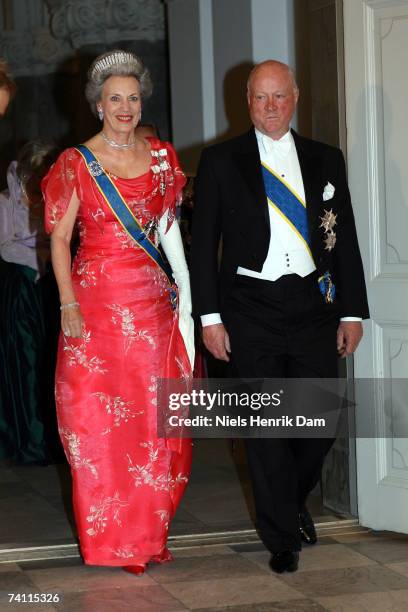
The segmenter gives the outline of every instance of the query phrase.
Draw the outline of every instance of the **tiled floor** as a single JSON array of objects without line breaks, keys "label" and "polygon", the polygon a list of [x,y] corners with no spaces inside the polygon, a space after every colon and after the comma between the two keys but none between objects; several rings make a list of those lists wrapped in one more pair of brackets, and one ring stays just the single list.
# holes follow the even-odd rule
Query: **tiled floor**
[{"label": "tiled floor", "polygon": [[[138,577],[125,573],[121,569],[85,566],[77,559],[0,565],[0,609],[5,611],[33,609],[38,612],[57,610],[68,612],[113,612],[125,610],[140,612],[175,612],[189,610],[208,612],[214,610],[236,612],[325,612],[401,612],[408,611],[408,537],[389,533],[355,533],[321,538],[316,546],[305,548],[302,553],[299,571],[293,574],[275,575],[268,568],[269,555],[260,543],[250,544],[208,546],[174,550],[175,561],[164,565],[152,565],[144,576]],[[38,604],[9,604],[7,593],[51,593],[60,595],[60,603]]]},{"label": "tiled floor", "polygon": [[[75,542],[75,528],[72,516],[71,499],[71,483],[68,465],[63,464],[44,466],[0,466],[0,549],[28,546],[64,544]],[[191,480],[171,528],[171,535],[210,533],[227,530],[253,529],[252,517],[253,513],[250,486],[245,464],[237,447],[233,457],[231,451],[231,441],[221,440],[200,440],[195,442],[194,459]],[[326,520],[333,517],[323,509],[319,496],[310,498],[309,508],[315,517],[326,515]]]}]

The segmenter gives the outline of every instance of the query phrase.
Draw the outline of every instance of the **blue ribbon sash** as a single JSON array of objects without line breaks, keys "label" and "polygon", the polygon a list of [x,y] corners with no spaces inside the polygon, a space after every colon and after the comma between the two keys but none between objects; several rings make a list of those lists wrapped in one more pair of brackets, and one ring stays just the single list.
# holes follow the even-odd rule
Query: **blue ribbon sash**
[{"label": "blue ribbon sash", "polygon": [[269,204],[274,207],[281,216],[291,227],[302,240],[311,256],[312,257],[309,244],[309,235],[306,205],[298,195],[278,176],[264,163],[262,163],[262,171],[265,189]]},{"label": "blue ribbon sash", "polygon": [[[292,228],[302,240],[311,257],[313,258],[310,247],[309,231],[306,208],[306,204],[290,187],[290,186],[277,175],[266,164],[262,162],[262,169],[264,184],[268,202]],[[335,301],[336,289],[331,277],[330,272],[326,271],[323,275],[318,278],[318,287],[327,304]]]},{"label": "blue ribbon sash", "polygon": [[144,229],[140,224],[129,208],[118,190],[110,178],[103,169],[100,163],[94,155],[86,146],[81,144],[75,147],[83,158],[89,171],[105,201],[123,228],[129,235],[161,269],[166,276],[169,284],[171,302],[173,308],[176,308],[177,298],[177,293],[175,289],[174,284],[171,267],[164,259],[160,251],[149,238]]}]

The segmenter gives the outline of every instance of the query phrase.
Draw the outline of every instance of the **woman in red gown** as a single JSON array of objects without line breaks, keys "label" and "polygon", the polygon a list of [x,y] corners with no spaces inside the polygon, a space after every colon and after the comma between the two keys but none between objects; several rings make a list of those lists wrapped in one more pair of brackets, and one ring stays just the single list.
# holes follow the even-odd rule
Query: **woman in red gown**
[{"label": "woman in red gown", "polygon": [[[166,546],[169,525],[186,487],[191,463],[191,440],[172,441],[157,437],[157,379],[163,377],[186,379],[190,377],[194,354],[189,281],[175,211],[185,179],[172,146],[155,138],[137,138],[135,128],[140,119],[142,101],[151,89],[150,76],[137,57],[127,52],[113,51],[98,57],[90,68],[86,96],[103,122],[102,130],[81,147],[67,149],[59,158],[43,182],[46,210],[46,228],[51,233],[53,264],[60,292],[62,333],[60,339],[56,377],[56,396],[59,431],[73,476],[73,502],[82,555],[86,564],[121,566],[134,573],[142,573],[149,561],[164,562],[171,558]],[[152,255],[160,240],[178,287],[171,287],[171,281]],[[149,243],[141,247],[123,218],[122,204]],[[70,241],[75,223],[79,227],[80,245],[71,270]],[[179,292],[178,307],[174,305],[174,291]],[[100,186],[103,179],[108,187]]]}]

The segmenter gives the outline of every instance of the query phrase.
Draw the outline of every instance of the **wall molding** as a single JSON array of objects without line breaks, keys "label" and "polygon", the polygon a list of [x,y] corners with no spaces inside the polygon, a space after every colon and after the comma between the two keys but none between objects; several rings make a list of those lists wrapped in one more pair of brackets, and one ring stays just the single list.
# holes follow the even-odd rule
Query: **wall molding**
[{"label": "wall molding", "polygon": [[0,40],[0,56],[7,60],[15,77],[40,75],[57,72],[63,67],[67,70],[67,62],[74,59],[76,55],[75,51],[87,45],[96,44],[109,46],[119,41],[135,41],[140,40],[154,42],[164,40],[166,35],[165,22],[165,8],[162,0],[43,0],[29,6],[30,10],[19,0],[14,0],[10,5],[10,19],[13,29],[1,31]]},{"label": "wall molding", "polygon": [[51,21],[50,26],[52,34],[59,40],[68,41],[75,50],[87,44],[102,43],[112,43],[119,40],[146,40],[153,41],[165,39],[165,21],[164,4],[159,0],[46,0],[50,13]]}]

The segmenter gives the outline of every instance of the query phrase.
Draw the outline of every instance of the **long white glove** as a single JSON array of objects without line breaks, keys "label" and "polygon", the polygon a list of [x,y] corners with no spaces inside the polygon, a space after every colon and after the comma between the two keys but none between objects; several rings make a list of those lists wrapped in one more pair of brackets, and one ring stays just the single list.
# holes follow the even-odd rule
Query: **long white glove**
[{"label": "long white glove", "polygon": [[184,252],[180,230],[177,221],[174,221],[166,234],[167,222],[167,212],[159,219],[158,230],[160,242],[172,269],[174,278],[179,290],[179,329],[183,339],[192,369],[194,366],[195,350],[194,343],[194,323],[191,314],[192,309],[190,285],[189,273],[186,262]]}]

